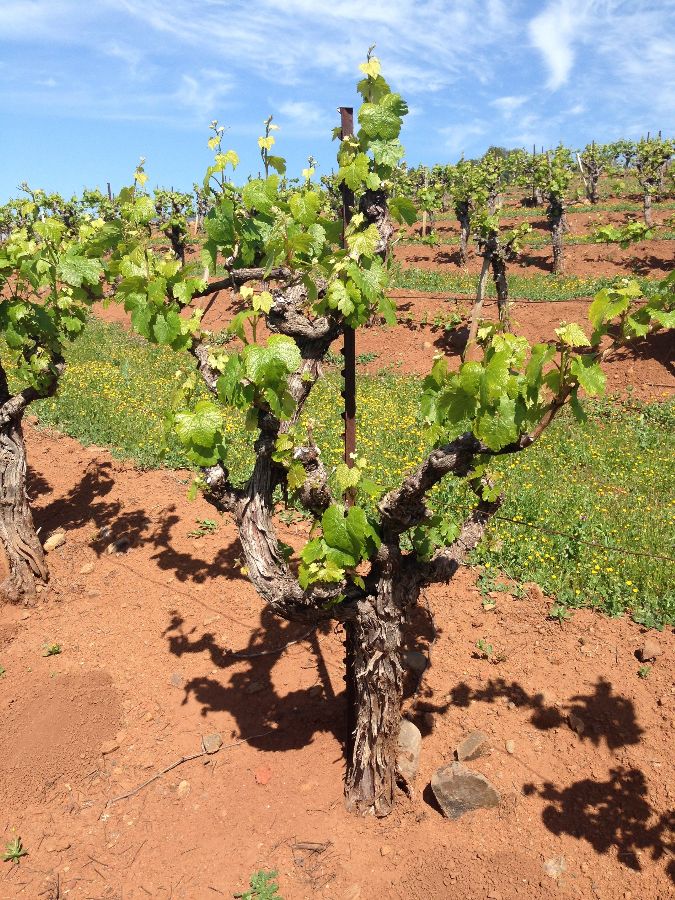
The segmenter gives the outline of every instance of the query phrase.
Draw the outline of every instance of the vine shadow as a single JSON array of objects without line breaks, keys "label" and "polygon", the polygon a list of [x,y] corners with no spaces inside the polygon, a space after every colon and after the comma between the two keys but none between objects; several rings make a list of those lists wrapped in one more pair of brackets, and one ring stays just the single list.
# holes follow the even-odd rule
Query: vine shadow
[{"label": "vine shadow", "polygon": [[[621,862],[633,871],[643,871],[639,853],[648,852],[653,861],[675,854],[675,812],[669,809],[656,818],[648,799],[647,783],[644,773],[639,768],[618,766],[611,769],[607,781],[584,778],[562,789],[547,781],[540,789],[532,784],[523,785],[525,795],[536,795],[548,802],[542,813],[542,821],[549,831],[557,836],[565,834],[588,842],[598,854],[603,855],[615,849]],[[666,867],[667,874],[675,883],[675,862],[671,859]]]},{"label": "vine shadow", "polygon": [[[112,545],[121,540],[126,548],[150,544],[155,550],[151,557],[161,570],[173,572],[179,581],[202,583],[219,576],[226,575],[232,580],[242,578],[237,562],[240,552],[238,541],[232,541],[228,546],[220,548],[212,560],[200,558],[196,547],[184,551],[177,549],[175,530],[181,522],[175,505],[169,505],[152,519],[143,508],[126,510],[120,500],[108,498],[115,485],[115,469],[111,461],[92,461],[87,466],[79,482],[65,494],[33,509],[36,526],[46,532],[59,528],[76,529],[91,525],[96,530],[88,543],[100,556]],[[29,470],[28,489],[31,496],[51,494],[53,488],[39,472]]]},{"label": "vine shadow", "polygon": [[[565,787],[546,782],[539,786],[529,782],[522,786],[524,795],[540,797],[547,804],[542,811],[542,820],[547,829],[557,836],[565,834],[588,842],[599,855],[615,850],[623,865],[641,872],[640,853],[648,852],[654,861],[675,853],[675,815],[671,810],[657,815],[649,800],[647,780],[640,768],[617,766],[611,769],[606,780],[584,778]],[[519,683],[494,678],[477,690],[464,683],[457,684],[449,693],[445,704],[434,706],[424,701],[418,705],[417,712],[447,712],[451,707],[468,708],[472,702],[494,703],[500,700],[512,702],[530,713],[530,724],[543,731],[559,727],[576,719],[583,725],[577,732],[578,739],[598,747],[603,744],[611,751],[641,743],[645,732],[637,720],[635,706],[629,698],[615,692],[611,683],[601,676],[591,691],[575,695],[565,704],[546,703],[543,693],[529,694]],[[438,808],[432,792],[428,789],[423,796],[432,808]],[[675,863],[671,860],[665,868],[669,877],[675,881]],[[423,714],[418,724],[422,728],[425,720]]]},{"label": "vine shadow", "polygon": [[[236,653],[224,647],[210,631],[196,636],[197,628],[185,631],[185,621],[178,611],[171,611],[172,618],[164,633],[170,653],[179,658],[186,654],[207,653],[213,667],[227,672],[226,680],[208,676],[195,677],[184,683],[184,705],[192,696],[201,706],[201,714],[205,716],[212,712],[229,712],[236,721],[239,734],[253,746],[262,751],[298,750],[311,742],[317,733],[331,733],[343,744],[345,737],[345,717],[344,692],[334,693],[320,641],[331,629],[330,623],[324,623],[309,630],[306,626],[281,620],[266,607],[260,613],[260,624],[251,633],[246,648]],[[308,642],[318,679],[316,684],[280,695],[274,684],[273,673],[283,654],[293,652],[297,644]]]},{"label": "vine shadow", "polygon": [[608,358],[608,362],[619,362],[623,363],[633,360],[653,360],[659,363],[671,376],[675,377],[675,364],[673,356],[673,340],[671,334],[665,331],[651,334],[639,341],[614,350]]}]

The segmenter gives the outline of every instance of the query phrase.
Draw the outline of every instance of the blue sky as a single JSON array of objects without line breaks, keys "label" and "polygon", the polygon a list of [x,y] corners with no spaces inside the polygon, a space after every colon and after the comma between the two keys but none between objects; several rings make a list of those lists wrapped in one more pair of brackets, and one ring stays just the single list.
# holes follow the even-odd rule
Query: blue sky
[{"label": "blue sky", "polygon": [[14,194],[20,181],[65,193],[111,181],[115,190],[128,181],[139,156],[146,156],[150,184],[187,188],[202,176],[209,159],[207,126],[214,117],[229,127],[224,144],[241,154],[241,177],[258,170],[256,141],[263,119],[272,112],[279,125],[277,152],[289,158],[289,172],[297,174],[309,152],[319,159],[320,171],[331,171],[336,148],[329,139],[339,104],[356,104],[357,65],[374,42],[386,76],[412,108],[402,135],[410,163],[436,163],[479,154],[490,144],[510,146],[553,145],[561,140],[573,146],[668,129],[675,118],[675,0],[377,0],[0,0],[0,201]]}]

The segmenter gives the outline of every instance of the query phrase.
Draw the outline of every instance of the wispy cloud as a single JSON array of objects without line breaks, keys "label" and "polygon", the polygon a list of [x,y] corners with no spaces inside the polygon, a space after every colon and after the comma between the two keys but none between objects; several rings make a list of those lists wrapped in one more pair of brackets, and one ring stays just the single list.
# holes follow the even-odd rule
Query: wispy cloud
[{"label": "wispy cloud", "polygon": [[[505,146],[566,143],[575,146],[666,127],[675,120],[675,0],[375,0],[170,0],[0,0],[0,116],[11,116],[16,152],[12,172],[0,171],[0,191],[29,175],[22,145],[30,146],[36,120],[48,120],[55,147],[41,166],[52,165],[56,179],[106,155],[108,173],[115,155],[142,152],[156,142],[155,160],[165,152],[173,182],[192,165],[189,149],[184,157],[175,146],[203,148],[203,129],[214,116],[224,122],[245,167],[258,167],[256,138],[263,119],[271,112],[282,126],[279,149],[297,169],[310,151],[325,163],[335,157],[330,135],[339,103],[357,103],[354,86],[366,49],[374,42],[388,81],[408,99],[414,114],[407,118],[403,134],[410,162],[433,162],[480,154],[491,143]],[[121,132],[128,136],[129,147],[118,144]]]},{"label": "wispy cloud", "polygon": [[439,129],[439,133],[444,137],[444,147],[453,154],[460,154],[464,156],[470,153],[474,139],[488,133],[488,122],[480,120],[455,125],[445,126]]},{"label": "wispy cloud", "polygon": [[549,71],[548,88],[555,91],[567,82],[574,62],[574,42],[584,25],[591,4],[582,0],[553,0],[536,16],[530,22],[528,28],[531,43],[540,52]]},{"label": "wispy cloud", "polygon": [[527,95],[520,95],[516,96],[505,96],[497,98],[489,103],[489,104],[499,110],[505,118],[510,118],[512,114],[526,103],[529,99]]}]

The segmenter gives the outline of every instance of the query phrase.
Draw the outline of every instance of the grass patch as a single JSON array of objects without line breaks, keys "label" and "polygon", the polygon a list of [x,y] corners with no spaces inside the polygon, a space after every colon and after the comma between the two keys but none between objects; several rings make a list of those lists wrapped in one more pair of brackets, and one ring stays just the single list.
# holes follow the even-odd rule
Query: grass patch
[{"label": "grass patch", "polygon": [[[532,233],[524,236],[522,240],[522,245],[534,249],[539,249],[552,246],[550,233]],[[600,245],[606,242],[594,239],[593,234],[579,235],[567,234],[564,240],[565,246],[583,245],[585,244]],[[457,247],[460,242],[459,234],[448,235],[444,234],[437,244],[432,245],[439,251],[448,246]],[[425,240],[419,235],[413,235],[398,241],[403,245],[425,245]],[[675,231],[668,230],[663,232],[656,231],[654,239],[675,241]],[[504,228],[504,233],[508,232],[508,228]]]},{"label": "grass patch", "polygon": [[[506,499],[500,514],[519,523],[495,519],[473,559],[491,571],[502,570],[518,580],[536,580],[544,590],[568,606],[592,606],[615,616],[629,609],[644,624],[675,623],[675,594],[668,562],[586,546],[578,540],[636,550],[657,556],[674,557],[675,493],[675,403],[644,405],[605,401],[587,404],[590,419],[582,426],[564,414],[531,450],[499,462],[495,468]],[[172,435],[165,434],[164,418],[171,405],[177,369],[186,367],[186,357],[152,345],[118,327],[92,319],[79,339],[68,348],[68,367],[57,396],[32,405],[41,424],[58,428],[81,441],[109,447],[116,456],[134,460],[140,467],[182,467],[188,465]],[[419,378],[385,374],[359,377],[358,420],[358,451],[370,461],[372,477],[384,488],[394,487],[408,470],[421,461],[428,447],[424,430],[417,419]],[[334,370],[314,388],[303,421],[311,425],[328,467],[338,464],[342,454],[339,379]],[[253,464],[251,443],[238,413],[229,410],[226,429],[234,478],[244,479]],[[461,483],[449,479],[435,489],[432,505],[449,516],[462,516],[471,500]]]},{"label": "grass patch", "polygon": [[[643,211],[643,206],[642,202],[624,200],[614,203],[600,203],[593,205],[570,202],[567,207],[567,213],[623,212],[632,212],[641,218]],[[534,220],[546,219],[546,204],[539,207],[503,207],[501,211],[504,218],[530,218]],[[652,204],[653,211],[675,209],[675,201],[662,201]],[[435,218],[435,222],[457,222],[456,217],[448,212],[444,212]]]},{"label": "grass patch", "polygon": [[[550,274],[537,274],[526,276],[515,273],[508,276],[510,297],[531,300],[560,301],[592,296],[602,289],[615,283],[616,278],[582,278],[575,276],[557,276]],[[440,272],[436,270],[411,267],[404,268],[400,267],[394,272],[391,284],[391,288],[430,292],[446,293],[475,296],[479,276],[462,272]],[[635,278],[647,293],[655,282],[651,279]],[[488,279],[487,296],[495,296],[495,288],[492,279]]]}]

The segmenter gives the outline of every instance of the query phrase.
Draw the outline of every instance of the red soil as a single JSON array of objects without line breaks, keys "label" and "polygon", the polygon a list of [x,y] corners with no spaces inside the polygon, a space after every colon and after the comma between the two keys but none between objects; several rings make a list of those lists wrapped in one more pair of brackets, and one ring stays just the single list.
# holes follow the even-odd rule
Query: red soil
[{"label": "red soil", "polygon": [[[635,244],[630,250],[622,250],[619,246],[599,244],[574,244],[565,246],[565,274],[589,278],[602,277],[638,276],[662,278],[672,270],[675,241],[653,239]],[[456,245],[443,245],[432,247],[422,244],[402,244],[397,247],[396,256],[404,265],[422,269],[433,269],[444,272],[458,271],[458,249]],[[550,274],[552,270],[552,252],[550,246],[542,248],[532,248],[525,246],[518,258],[510,267],[509,272],[516,274]],[[482,258],[472,249],[469,255],[467,270],[476,275],[480,270]]]},{"label": "red soil", "polygon": [[[285,900],[383,897],[392,900],[575,897],[666,899],[675,874],[667,822],[673,803],[675,691],[672,686],[673,633],[657,635],[663,651],[646,679],[636,677],[643,630],[626,620],[609,620],[583,610],[561,626],[544,618],[550,603],[533,589],[528,600],[498,593],[496,611],[483,611],[473,571],[464,569],[452,584],[426,592],[436,631],[430,666],[414,698],[410,677],[405,708],[424,732],[421,767],[413,800],[403,797],[386,821],[352,819],[343,809],[341,795],[344,701],[341,635],[330,630],[313,632],[271,618],[238,568],[236,532],[224,518],[216,534],[196,540],[187,536],[197,518],[215,516],[205,501],[186,502],[186,472],[143,472],[111,460],[107,452],[28,427],[31,490],[42,534],[63,526],[67,543],[49,555],[52,580],[33,609],[0,608],[0,734],[1,831],[6,842],[18,834],[29,853],[19,864],[0,867],[0,898],[229,898],[258,867],[277,867]],[[454,822],[441,818],[427,787],[434,769],[450,761],[457,742],[476,728],[491,736],[493,752],[469,765],[489,778],[503,795],[500,808],[471,813]],[[226,746],[214,755],[185,762],[129,798],[110,804],[183,756],[199,752],[202,735],[219,732]],[[426,650],[434,629],[423,608],[410,631],[409,646]],[[499,663],[473,657],[479,637],[493,643]],[[544,862],[562,856],[567,867],[557,882],[544,872]],[[131,538],[131,550],[120,556],[105,549],[121,534]],[[293,848],[299,841],[327,844],[322,853]],[[62,654],[45,658],[43,644],[58,641]],[[282,536],[296,545],[304,535],[292,526]],[[283,653],[265,653],[297,640]],[[254,655],[239,659],[232,650]]]}]

